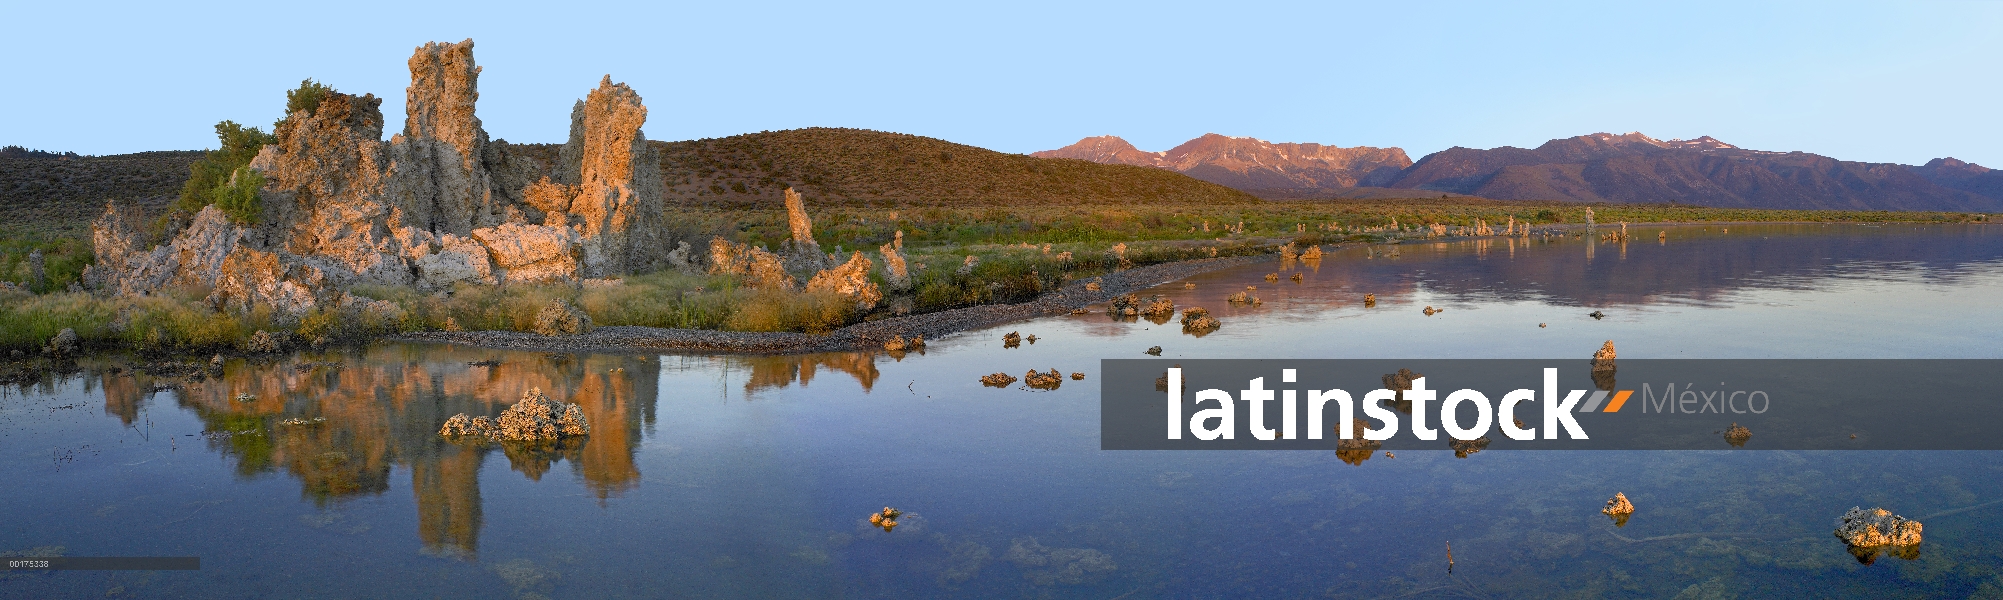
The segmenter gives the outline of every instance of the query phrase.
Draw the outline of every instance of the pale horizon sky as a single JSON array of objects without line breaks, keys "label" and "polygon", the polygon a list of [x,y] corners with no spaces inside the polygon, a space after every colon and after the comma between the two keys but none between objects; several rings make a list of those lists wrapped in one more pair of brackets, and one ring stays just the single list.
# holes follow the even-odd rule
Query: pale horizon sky
[{"label": "pale horizon sky", "polygon": [[562,142],[570,107],[607,74],[634,87],[649,106],[648,139],[678,140],[817,126],[894,130],[1018,154],[1056,148],[1092,135],[1117,134],[1144,150],[1164,150],[1207,132],[1285,142],[1403,147],[1413,159],[1450,147],[1535,146],[1555,137],[1637,131],[1662,139],[1712,136],[1747,149],[1814,152],[1845,160],[1918,164],[1942,155],[2002,168],[2003,2],[1673,4],[1632,6],[1627,3],[1137,3],[875,4],[857,7],[779,3],[606,4],[582,9],[538,4],[357,2],[332,5],[33,3],[8,1],[0,30],[14,51],[0,67],[0,144],[93,154],[214,147],[213,123],[226,119],[268,127],[283,107],[283,92],[309,76],[346,92],[384,97],[385,137],[401,130],[409,53],[426,42],[474,39],[481,73],[478,113],[491,137],[519,142]]}]

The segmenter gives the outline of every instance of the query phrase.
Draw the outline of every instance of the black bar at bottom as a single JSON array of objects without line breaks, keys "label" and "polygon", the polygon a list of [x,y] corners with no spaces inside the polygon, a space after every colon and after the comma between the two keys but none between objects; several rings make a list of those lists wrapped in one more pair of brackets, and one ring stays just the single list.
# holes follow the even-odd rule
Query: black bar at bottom
[{"label": "black bar at bottom", "polygon": [[4,566],[8,570],[20,571],[25,570],[200,570],[200,557],[6,557]]}]

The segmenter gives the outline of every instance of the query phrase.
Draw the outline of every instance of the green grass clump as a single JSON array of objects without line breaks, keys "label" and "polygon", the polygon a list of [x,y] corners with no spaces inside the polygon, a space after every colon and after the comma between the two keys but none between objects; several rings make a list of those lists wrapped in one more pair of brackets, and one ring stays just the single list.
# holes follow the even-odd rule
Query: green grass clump
[{"label": "green grass clump", "polygon": [[[37,293],[43,293],[66,290],[70,284],[79,280],[84,269],[95,261],[88,238],[56,235],[40,232],[20,232],[19,234],[0,237],[0,279],[17,284]],[[42,276],[39,281],[34,277],[31,254],[41,252],[43,263]]]}]

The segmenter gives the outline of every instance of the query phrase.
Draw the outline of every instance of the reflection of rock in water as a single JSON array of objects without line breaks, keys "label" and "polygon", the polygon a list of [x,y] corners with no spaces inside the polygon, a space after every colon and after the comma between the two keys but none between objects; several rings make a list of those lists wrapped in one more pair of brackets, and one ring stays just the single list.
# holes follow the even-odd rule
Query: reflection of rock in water
[{"label": "reflection of rock in water", "polygon": [[810,384],[818,368],[824,367],[853,376],[865,391],[869,391],[880,374],[874,363],[874,354],[862,352],[826,353],[783,356],[762,356],[735,358],[729,360],[740,360],[750,365],[751,373],[744,386],[747,393],[769,388],[784,388],[797,380],[803,387]]},{"label": "reflection of rock in water", "polygon": [[[516,471],[538,478],[562,458],[602,500],[632,488],[640,477],[633,456],[643,426],[652,419],[656,371],[625,355],[581,355],[540,360],[534,354],[506,353],[498,366],[472,367],[465,363],[488,360],[496,353],[431,346],[383,345],[341,363],[285,361],[231,366],[226,375],[197,386],[184,386],[176,396],[180,405],[193,411],[211,433],[209,446],[234,461],[241,475],[283,470],[301,482],[303,495],[321,502],[387,491],[393,465],[408,465],[417,502],[419,535],[428,553],[471,556],[481,527],[478,475],[486,450],[452,444],[438,437],[438,425],[456,412],[492,417],[531,388],[541,388],[553,399],[578,406],[591,426],[591,435],[564,447],[515,449],[507,453]],[[108,411],[130,401],[123,392],[106,398]],[[141,375],[132,386],[150,390],[149,377]],[[311,426],[280,426],[288,419],[317,423]],[[248,403],[234,400],[240,394],[253,398]]]},{"label": "reflection of rock in water", "polygon": [[583,439],[567,438],[561,440],[524,442],[514,441],[502,442],[500,445],[505,455],[509,460],[511,469],[521,473],[527,478],[533,481],[540,481],[557,460],[579,461],[584,444]]},{"label": "reflection of rock in water", "polygon": [[1352,425],[1354,437],[1349,439],[1341,439],[1340,424],[1332,428],[1338,438],[1337,447],[1337,457],[1345,463],[1358,466],[1373,456],[1375,451],[1381,448],[1381,441],[1365,439],[1364,434],[1369,428],[1369,422],[1359,418],[1352,418]]},{"label": "reflection of rock in water", "polygon": [[1400,392],[1391,402],[1392,407],[1406,414],[1411,414],[1413,406],[1411,401],[1403,399],[1403,393],[1412,389],[1414,380],[1425,377],[1408,369],[1401,368],[1397,373],[1383,375],[1382,380],[1385,389]]},{"label": "reflection of rock in water", "polygon": [[426,552],[441,555],[468,558],[477,556],[479,531],[482,525],[482,506],[477,476],[485,449],[444,444],[435,460],[415,462],[412,466],[412,485],[418,508],[418,532]]},{"label": "reflection of rock in water", "polygon": [[1909,560],[1916,559],[1922,539],[1922,524],[1894,514],[1884,508],[1875,508],[1867,511],[1858,507],[1854,507],[1836,520],[1834,535],[1846,543],[1851,554],[1864,564],[1871,564],[1879,555],[1890,555]]},{"label": "reflection of rock in water", "polygon": [[150,379],[143,386],[138,372],[104,375],[101,381],[104,393],[104,414],[118,417],[123,425],[131,426],[138,417],[138,405],[152,390]]},{"label": "reflection of rock in water", "polygon": [[1110,556],[1096,549],[1082,548],[1049,548],[1039,544],[1034,537],[1016,538],[1003,558],[1015,564],[1023,570],[1024,577],[1036,585],[1047,586],[1057,584],[1074,585],[1099,581],[1118,568]]},{"label": "reflection of rock in water", "polygon": [[1590,373],[1596,389],[1611,392],[1616,391],[1616,371],[1611,365],[1604,369],[1595,368]]},{"label": "reflection of rock in water", "polygon": [[1477,453],[1486,448],[1492,441],[1484,436],[1471,440],[1450,439],[1448,444],[1457,458],[1466,458],[1470,455]]}]

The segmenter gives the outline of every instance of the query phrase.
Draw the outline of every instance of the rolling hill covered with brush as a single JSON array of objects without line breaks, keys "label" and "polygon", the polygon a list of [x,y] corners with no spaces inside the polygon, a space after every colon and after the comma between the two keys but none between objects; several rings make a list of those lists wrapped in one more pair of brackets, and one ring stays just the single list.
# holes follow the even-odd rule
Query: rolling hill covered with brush
[{"label": "rolling hill covered with brush", "polygon": [[[1009,154],[920,136],[855,129],[812,128],[687,141],[648,141],[658,155],[669,203],[720,208],[771,208],[779,206],[786,186],[798,187],[813,206],[1020,206],[1098,204],[1228,204],[1260,201],[1248,193],[1161,169]],[[153,210],[171,203],[190,175],[189,166],[204,156],[202,151],[170,151],[94,157],[23,151],[0,154],[0,221],[63,230],[87,229],[89,221],[102,213],[106,200],[132,201]],[[511,144],[497,140],[498,152],[522,155],[542,163],[553,163],[562,144]]]},{"label": "rolling hill covered with brush", "polygon": [[1254,203],[1258,199],[1241,191],[1161,169],[1069,159],[1051,159],[1004,153],[922,136],[854,129],[809,128],[679,142],[649,142],[659,153],[663,177],[672,200],[711,206],[777,206],[786,187],[796,187],[814,204],[856,205],[996,205],[1007,206],[1130,203]]}]

